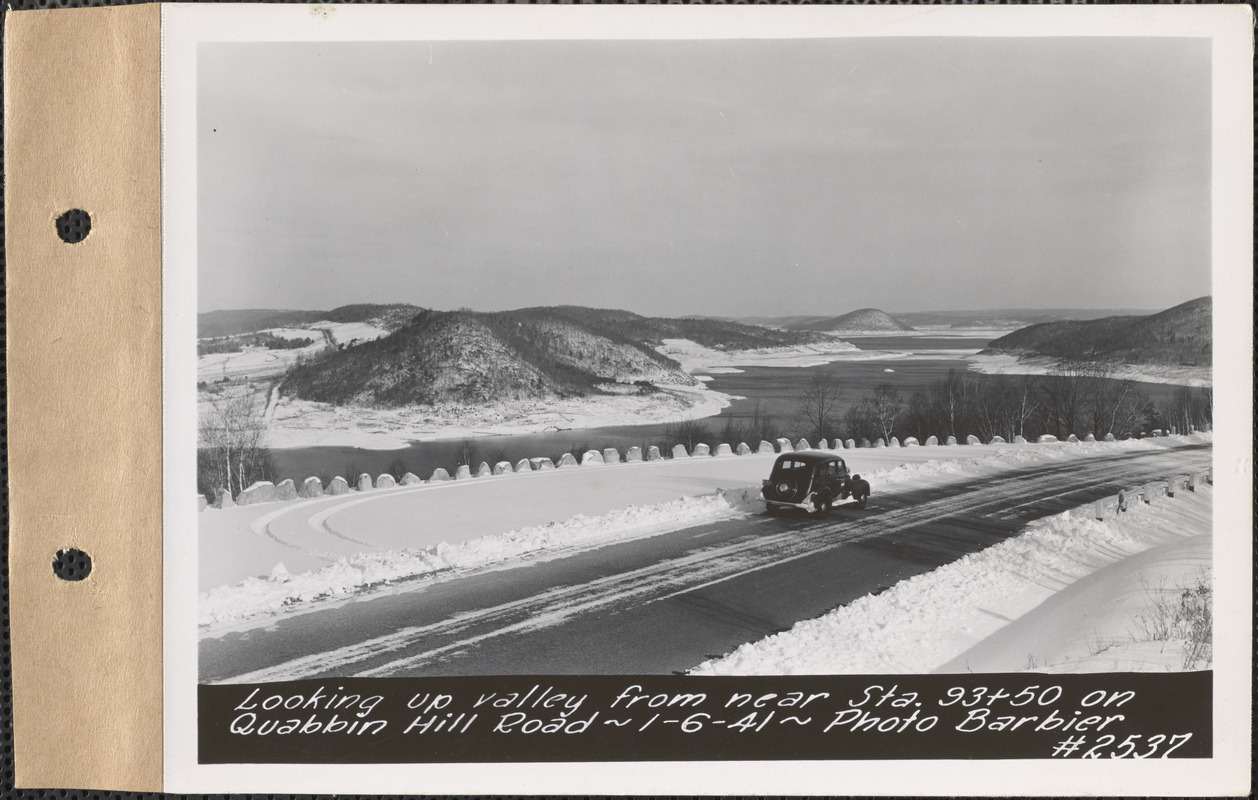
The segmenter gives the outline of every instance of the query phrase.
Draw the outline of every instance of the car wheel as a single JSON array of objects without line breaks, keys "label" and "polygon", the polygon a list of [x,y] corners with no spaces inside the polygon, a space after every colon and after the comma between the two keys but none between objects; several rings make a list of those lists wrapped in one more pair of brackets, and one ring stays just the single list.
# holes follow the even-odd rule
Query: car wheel
[{"label": "car wheel", "polygon": [[814,514],[817,516],[824,516],[832,509],[832,501],[830,498],[814,497],[813,501],[814,509]]}]

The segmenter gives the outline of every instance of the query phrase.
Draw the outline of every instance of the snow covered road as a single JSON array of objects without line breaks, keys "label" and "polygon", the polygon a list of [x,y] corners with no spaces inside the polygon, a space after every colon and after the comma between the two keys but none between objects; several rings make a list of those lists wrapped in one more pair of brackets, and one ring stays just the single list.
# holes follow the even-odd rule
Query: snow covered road
[{"label": "snow covered road", "polygon": [[1004,540],[1034,519],[1085,503],[1147,480],[1209,467],[1211,450],[1209,444],[1117,450],[1106,455],[1006,469],[901,493],[881,492],[867,511],[840,509],[827,519],[743,517],[601,548],[562,559],[533,562],[529,568],[492,571],[448,581],[430,580],[411,587],[275,621],[265,630],[236,631],[201,641],[201,674],[204,681],[259,681],[337,675],[543,674],[548,673],[625,674],[677,671],[850,601]]}]

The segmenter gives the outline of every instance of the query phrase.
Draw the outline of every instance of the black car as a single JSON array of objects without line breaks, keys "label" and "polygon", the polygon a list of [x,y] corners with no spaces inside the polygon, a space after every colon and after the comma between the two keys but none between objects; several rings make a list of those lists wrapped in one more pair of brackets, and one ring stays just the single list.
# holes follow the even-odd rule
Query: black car
[{"label": "black car", "polygon": [[856,497],[858,506],[863,508],[868,492],[868,482],[858,481],[859,493],[842,457],[827,453],[805,451],[781,454],[776,460],[769,479],[763,481],[762,494],[768,513],[772,514],[786,508],[797,508],[823,515],[836,502],[860,494]]}]

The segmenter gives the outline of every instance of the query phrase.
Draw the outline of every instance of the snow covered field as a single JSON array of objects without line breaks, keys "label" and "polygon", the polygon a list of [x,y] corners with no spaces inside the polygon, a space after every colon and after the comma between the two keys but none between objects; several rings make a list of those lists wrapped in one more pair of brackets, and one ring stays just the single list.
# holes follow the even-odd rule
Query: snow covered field
[{"label": "snow covered field", "polygon": [[300,358],[313,356],[327,347],[325,332],[330,335],[334,344],[348,344],[354,341],[369,341],[387,335],[388,330],[366,323],[340,323],[321,321],[304,328],[275,328],[260,331],[284,339],[312,339],[312,345],[296,349],[266,349],[250,347],[239,353],[216,353],[199,356],[197,360],[197,381],[213,382],[226,378],[236,381],[248,381],[279,377],[289,370]]},{"label": "snow covered field", "polygon": [[297,338],[312,338],[314,343],[305,347],[293,349],[272,349],[249,348],[237,353],[216,353],[199,356],[197,360],[197,381],[213,383],[225,378],[235,381],[258,380],[282,375],[296,363],[298,359],[316,354],[326,346],[322,335],[317,331],[300,331],[307,335]]},{"label": "snow covered field", "polygon": [[[774,456],[765,454],[584,467],[369,491],[338,496],[207,511],[200,514],[199,547],[202,634],[214,635],[252,618],[318,606],[310,601],[345,598],[385,583],[429,575],[447,577],[471,570],[560,555],[760,511],[753,498]],[[1024,465],[1110,455],[1117,451],[1160,448],[1190,441],[1209,441],[1208,435],[1115,443],[892,448],[842,451],[851,468],[871,479],[875,490],[926,488],[958,478],[990,476]]]},{"label": "snow covered field", "polygon": [[1151,505],[1134,504],[1128,513],[1098,522],[1089,507],[1040,520],[1012,539],[896,585],[877,596],[868,596],[819,618],[798,623],[790,631],[747,644],[724,657],[697,665],[690,674],[713,675],[782,674],[877,674],[881,673],[1170,671],[1208,666],[1203,659],[1186,664],[1183,640],[1151,641],[1146,637],[1158,604],[1177,603],[1181,591],[1212,586],[1212,487],[1203,484],[1198,490],[1155,499]]}]

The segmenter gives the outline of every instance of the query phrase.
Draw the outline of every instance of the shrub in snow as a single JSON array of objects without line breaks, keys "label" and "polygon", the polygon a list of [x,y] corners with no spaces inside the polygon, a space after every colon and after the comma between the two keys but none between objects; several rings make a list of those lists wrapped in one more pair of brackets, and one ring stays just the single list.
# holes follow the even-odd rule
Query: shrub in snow
[{"label": "shrub in snow", "polygon": [[875,448],[882,448],[886,447],[886,443],[883,438],[879,437],[874,442],[872,446]]},{"label": "shrub in snow", "polygon": [[872,446],[870,441],[866,438],[862,437],[858,443],[858,447],[864,448],[868,448]]},{"label": "shrub in snow", "polygon": [[589,450],[584,453],[581,460],[581,465],[603,464],[604,460],[602,454],[595,450]]},{"label": "shrub in snow", "polygon": [[576,460],[572,453],[564,453],[561,457],[557,465],[558,468],[576,466],[578,465]]},{"label": "shrub in snow", "polygon": [[1108,442],[1114,442],[1115,438],[1112,433],[1108,433],[1104,436],[1103,441]]},{"label": "shrub in snow", "polygon": [[695,444],[694,450],[692,455],[697,457],[700,456],[710,456],[710,447],[704,443]]},{"label": "shrub in snow", "polygon": [[687,458],[689,457],[685,446],[681,444],[676,444],[672,450],[672,456],[674,459],[683,458]]},{"label": "shrub in snow", "polygon": [[276,500],[283,501],[295,500],[298,496],[298,492],[292,479],[285,479],[276,485]]},{"label": "shrub in snow", "polygon": [[461,480],[470,479],[472,476],[469,465],[459,465],[456,469],[455,480]]},{"label": "shrub in snow", "polygon": [[1068,436],[1067,441],[1069,443],[1079,443],[1080,440],[1078,438],[1075,434],[1072,433]]},{"label": "shrub in snow", "polygon": [[928,437],[925,443],[925,446],[938,446],[938,439],[936,436],[932,435]]},{"label": "shrub in snow", "polygon": [[512,464],[508,461],[500,461],[495,464],[493,468],[493,474],[496,475],[508,474],[512,472]]},{"label": "shrub in snow", "polygon": [[647,457],[647,461],[659,461],[663,458],[658,447],[656,446],[649,446]]},{"label": "shrub in snow", "polygon": [[399,483],[403,486],[417,485],[422,483],[422,481],[418,476],[411,472],[407,472],[403,476]]},{"label": "shrub in snow", "polygon": [[211,506],[217,509],[227,508],[235,505],[233,499],[228,491],[222,487],[215,490],[215,499]]},{"label": "shrub in snow", "polygon": [[203,511],[207,508],[209,504],[206,497],[202,494],[197,495],[198,508],[198,512]]},{"label": "shrub in snow", "polygon": [[1093,433],[1089,433],[1084,437],[1083,441],[1089,443],[1096,442],[1096,438]]},{"label": "shrub in snow", "polygon": [[1026,444],[1027,440],[1023,436],[1019,435],[1015,435],[1014,442],[1016,444]]},{"label": "shrub in snow", "polygon": [[776,442],[779,452],[791,452],[793,448],[790,441],[785,438],[778,438]]},{"label": "shrub in snow", "polygon": [[774,445],[768,441],[762,440],[759,444],[756,452],[762,454],[767,453],[774,453],[775,451]]},{"label": "shrub in snow", "polygon": [[537,458],[529,460],[535,471],[555,469],[555,465],[550,458]]},{"label": "shrub in snow", "polygon": [[811,446],[807,440],[802,437],[795,445],[795,450],[799,451],[803,451],[812,449]]},{"label": "shrub in snow", "polygon": [[816,446],[816,449],[821,450],[833,449],[829,444],[827,439],[821,438]]},{"label": "shrub in snow", "polygon": [[955,436],[950,435],[946,438],[945,445],[948,446],[953,446],[957,445],[957,440]]},{"label": "shrub in snow", "polygon": [[904,447],[919,446],[920,443],[917,438],[910,436],[905,439],[903,443]]},{"label": "shrub in snow", "polygon": [[326,489],[326,493],[332,495],[339,495],[348,493],[350,490],[347,480],[340,476],[335,476]]},{"label": "shrub in snow", "polygon": [[396,482],[391,474],[386,473],[378,476],[375,483],[376,488],[390,488],[396,486]]},{"label": "shrub in snow", "polygon": [[1007,441],[1002,437],[998,435],[995,435],[990,439],[989,444],[1003,444]]},{"label": "shrub in snow", "polygon": [[276,500],[276,492],[274,484],[268,481],[259,481],[244,490],[236,497],[236,505],[248,505],[265,502],[270,502]]},{"label": "shrub in snow", "polygon": [[298,490],[298,496],[304,498],[309,498],[322,496],[324,492],[320,479],[314,476],[310,476],[304,480],[301,486]]},{"label": "shrub in snow", "polygon": [[428,482],[438,482],[451,480],[451,477],[447,471],[443,468],[436,468],[430,477]]},{"label": "shrub in snow", "polygon": [[369,474],[363,473],[358,476],[356,483],[358,491],[367,491],[373,488],[372,480]]},{"label": "shrub in snow", "polygon": [[843,444],[844,449],[855,449],[857,445],[855,439],[850,439],[845,440]]},{"label": "shrub in snow", "polygon": [[492,475],[492,470],[487,462],[481,462],[476,473],[476,477],[487,477]]},{"label": "shrub in snow", "polygon": [[1037,438],[1036,443],[1054,443],[1058,442],[1058,438],[1050,434],[1042,434]]},{"label": "shrub in snow", "polygon": [[900,447],[901,445],[899,438],[892,436],[887,443],[887,447]]},{"label": "shrub in snow", "polygon": [[715,453],[718,456],[731,455],[733,452],[729,444],[725,443],[719,443]]},{"label": "shrub in snow", "polygon": [[604,463],[608,463],[613,464],[620,463],[621,458],[619,452],[616,448],[605,448],[602,454]]},{"label": "shrub in snow", "polygon": [[519,473],[532,471],[533,467],[529,459],[520,459],[515,466],[515,472]]},{"label": "shrub in snow", "polygon": [[632,446],[628,450],[624,459],[628,462],[638,462],[642,461],[642,452],[640,447],[636,446]]},{"label": "shrub in snow", "polygon": [[981,445],[981,440],[976,436],[972,434],[966,437],[966,444],[971,446],[976,445]]}]

